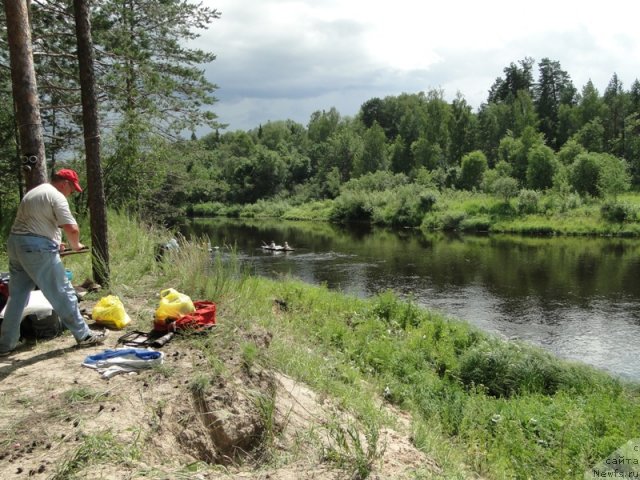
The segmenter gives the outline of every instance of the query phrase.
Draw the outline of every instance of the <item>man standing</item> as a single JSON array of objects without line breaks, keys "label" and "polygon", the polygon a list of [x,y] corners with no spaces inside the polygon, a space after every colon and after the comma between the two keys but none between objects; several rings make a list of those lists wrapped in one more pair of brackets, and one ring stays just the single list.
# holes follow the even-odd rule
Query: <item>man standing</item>
[{"label": "man standing", "polygon": [[80,313],[75,290],[67,278],[59,253],[64,249],[60,227],[63,231],[71,247],[75,251],[85,248],[79,241],[80,233],[77,223],[70,210],[67,198],[73,193],[82,191],[76,171],[69,169],[62,169],[53,175],[51,182],[42,184],[30,190],[24,197],[21,202],[7,242],[10,275],[9,282],[9,297],[0,331],[0,357],[10,355],[19,342],[21,317],[29,299],[31,291],[36,287],[40,289],[62,321],[63,325],[69,329],[80,346],[96,345],[105,342],[105,333],[91,331]]}]

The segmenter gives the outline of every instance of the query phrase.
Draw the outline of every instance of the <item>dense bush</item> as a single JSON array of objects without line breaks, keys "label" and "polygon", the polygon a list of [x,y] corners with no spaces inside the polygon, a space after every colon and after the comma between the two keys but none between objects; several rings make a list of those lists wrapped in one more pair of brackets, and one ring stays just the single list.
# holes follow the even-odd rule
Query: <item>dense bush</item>
[{"label": "dense bush", "polygon": [[228,207],[222,203],[218,202],[206,202],[208,203],[203,203],[191,205],[187,208],[187,215],[194,217],[208,217],[221,216],[228,211]]},{"label": "dense bush", "polygon": [[598,158],[598,154],[586,153],[582,153],[577,156],[571,166],[569,178],[572,186],[579,194],[586,195],[597,196],[599,192],[597,186],[601,168]]},{"label": "dense bush", "polygon": [[281,200],[280,201],[274,200],[268,201],[264,200],[260,200],[253,204],[249,204],[242,207],[241,217],[254,218],[262,217],[267,218],[281,218],[290,208],[289,202]]},{"label": "dense bush", "polygon": [[610,222],[622,223],[623,222],[635,219],[636,215],[635,209],[631,206],[627,204],[610,201],[611,202],[605,202],[601,207],[601,214],[604,219]]},{"label": "dense bush", "polygon": [[388,199],[385,203],[383,208],[384,212],[384,219],[381,223],[389,225],[404,227],[416,227],[421,224],[425,214],[432,209],[436,202],[438,197],[438,192],[431,190],[424,191],[419,185],[412,184],[394,189],[390,194]]},{"label": "dense bush", "polygon": [[463,219],[460,223],[459,228],[461,231],[470,232],[488,232],[490,229],[492,224],[491,219],[487,216],[476,216],[478,217],[467,218]]},{"label": "dense bush", "polygon": [[395,188],[408,183],[408,177],[403,174],[396,174],[386,171],[379,171],[372,173],[368,173],[357,178],[347,181],[342,187],[343,191],[362,191],[366,192],[377,191],[383,191]]},{"label": "dense bush", "polygon": [[496,179],[491,186],[491,192],[494,193],[503,199],[505,202],[514,197],[518,194],[518,184],[517,180],[511,177],[501,177]]},{"label": "dense bush", "polygon": [[517,214],[516,208],[512,204],[511,202],[500,202],[492,206],[489,212],[492,215],[499,217],[511,217]]},{"label": "dense bush", "polygon": [[528,154],[527,170],[526,173],[527,184],[530,188],[540,190],[545,190],[549,188],[553,185],[553,178],[558,166],[558,162],[552,149],[544,145],[537,145],[530,150]]},{"label": "dense bush", "polygon": [[538,211],[540,196],[539,192],[535,191],[536,190],[523,189],[518,196],[517,201],[517,209],[519,213],[530,214],[537,213]]},{"label": "dense bush", "polygon": [[330,221],[338,223],[342,223],[364,221],[369,221],[372,219],[373,209],[368,200],[368,195],[363,192],[343,192],[335,201],[330,216]]},{"label": "dense bush", "polygon": [[442,225],[442,229],[447,231],[454,230],[459,230],[460,225],[467,216],[466,212],[462,211],[451,211],[443,214],[441,218]]},{"label": "dense bush", "polygon": [[462,188],[470,190],[480,187],[483,175],[487,169],[488,163],[486,156],[482,151],[475,151],[466,155],[462,158],[460,174],[459,180],[459,184]]}]

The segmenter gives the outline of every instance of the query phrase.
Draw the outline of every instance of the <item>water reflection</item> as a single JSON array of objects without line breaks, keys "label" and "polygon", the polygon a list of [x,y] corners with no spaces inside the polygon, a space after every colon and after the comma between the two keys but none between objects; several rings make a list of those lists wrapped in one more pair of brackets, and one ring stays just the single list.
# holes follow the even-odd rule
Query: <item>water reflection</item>
[{"label": "water reflection", "polygon": [[[640,335],[640,283],[636,281],[640,274],[640,241],[632,239],[566,237],[562,238],[526,238],[514,236],[451,236],[436,234],[426,237],[414,231],[393,232],[364,226],[345,228],[327,224],[291,222],[245,221],[216,219],[194,221],[189,228],[189,234],[209,237],[213,245],[232,245],[257,274],[274,277],[287,275],[359,296],[368,296],[390,289],[413,299],[418,303],[464,319],[486,330],[511,338],[519,338],[544,347],[563,357],[580,360],[626,377],[640,379],[640,359],[636,354],[635,340]],[[296,252],[274,254],[260,250],[261,244],[273,240],[281,244],[287,240]]]}]

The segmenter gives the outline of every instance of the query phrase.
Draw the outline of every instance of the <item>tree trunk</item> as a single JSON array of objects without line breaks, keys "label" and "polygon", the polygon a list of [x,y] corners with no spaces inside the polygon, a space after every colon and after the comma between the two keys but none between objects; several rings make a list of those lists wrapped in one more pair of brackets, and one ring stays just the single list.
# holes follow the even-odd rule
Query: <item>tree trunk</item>
[{"label": "tree trunk", "polygon": [[92,262],[94,280],[104,286],[108,285],[110,276],[109,261],[107,217],[100,157],[100,139],[96,89],[96,84],[94,72],[94,59],[89,8],[86,0],[74,0],[74,8],[81,90],[84,136],[86,155],[87,178],[92,242]]},{"label": "tree trunk", "polygon": [[12,89],[15,104],[17,127],[24,174],[27,190],[47,181],[44,145],[33,58],[30,27],[28,15],[28,6],[26,0],[13,0],[4,2],[10,58]]}]

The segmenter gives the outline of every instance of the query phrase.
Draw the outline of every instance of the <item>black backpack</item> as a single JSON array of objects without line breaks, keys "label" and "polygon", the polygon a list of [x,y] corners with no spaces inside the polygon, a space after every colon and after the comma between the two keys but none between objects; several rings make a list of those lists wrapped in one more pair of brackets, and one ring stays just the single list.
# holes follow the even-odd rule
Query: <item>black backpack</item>
[{"label": "black backpack", "polygon": [[62,334],[65,328],[62,324],[59,317],[55,311],[51,311],[49,315],[39,317],[37,314],[31,314],[24,317],[21,323],[20,330],[21,337],[28,339],[32,339],[41,340],[54,338]]}]

